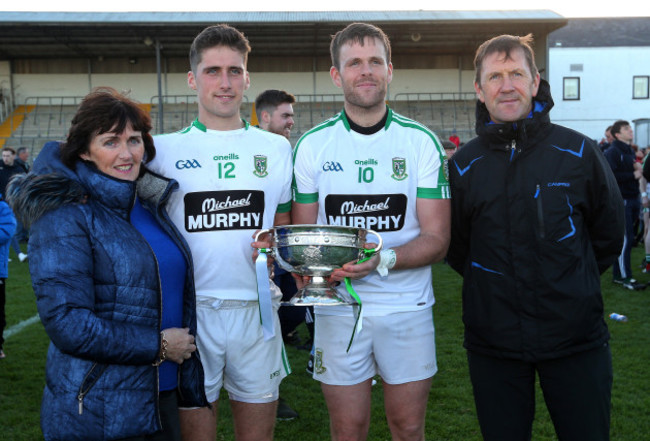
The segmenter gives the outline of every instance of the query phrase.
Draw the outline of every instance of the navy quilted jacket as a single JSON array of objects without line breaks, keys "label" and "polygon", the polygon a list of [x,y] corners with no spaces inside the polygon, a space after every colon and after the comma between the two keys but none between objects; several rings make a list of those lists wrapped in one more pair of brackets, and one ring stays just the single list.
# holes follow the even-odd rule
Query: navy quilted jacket
[{"label": "navy quilted jacket", "polygon": [[[35,163],[33,173],[12,183],[8,196],[19,218],[31,226],[29,247],[31,276],[40,317],[51,342],[47,355],[46,382],[41,411],[41,426],[46,440],[110,440],[152,433],[160,429],[157,368],[152,365],[159,351],[161,300],[157,263],[148,243],[130,223],[129,214],[134,202],[137,183],[115,179],[98,171],[93,165],[79,162],[74,172],[63,166],[58,160],[58,143],[48,143]],[[205,405],[202,371],[197,353],[180,371],[192,373],[193,379],[180,380],[180,387],[192,384],[184,398],[195,406]],[[183,320],[193,322],[192,331],[196,332],[196,320],[193,314]],[[193,309],[193,291],[192,300],[184,302]]]}]

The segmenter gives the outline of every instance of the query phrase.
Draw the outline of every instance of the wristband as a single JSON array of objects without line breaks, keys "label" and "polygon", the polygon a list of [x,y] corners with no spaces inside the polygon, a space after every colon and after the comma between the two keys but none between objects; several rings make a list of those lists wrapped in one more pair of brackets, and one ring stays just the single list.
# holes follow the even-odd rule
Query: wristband
[{"label": "wristband", "polygon": [[380,252],[380,262],[377,267],[376,270],[382,277],[386,277],[388,275],[388,271],[394,267],[396,263],[396,252],[392,249],[385,249]]},{"label": "wristband", "polygon": [[164,362],[167,358],[167,354],[168,342],[165,337],[164,331],[161,331],[160,335],[161,343],[161,348],[159,353],[158,358],[153,364],[153,366],[158,366]]}]

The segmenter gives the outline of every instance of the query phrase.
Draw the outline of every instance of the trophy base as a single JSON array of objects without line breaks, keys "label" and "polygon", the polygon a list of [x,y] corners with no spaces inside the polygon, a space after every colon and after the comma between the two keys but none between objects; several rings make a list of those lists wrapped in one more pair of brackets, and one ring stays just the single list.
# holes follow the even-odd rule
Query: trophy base
[{"label": "trophy base", "polygon": [[287,302],[282,302],[282,305],[291,306],[324,306],[351,305],[358,304],[349,295],[343,296],[333,288],[329,287],[323,278],[313,277],[312,282],[301,289]]}]

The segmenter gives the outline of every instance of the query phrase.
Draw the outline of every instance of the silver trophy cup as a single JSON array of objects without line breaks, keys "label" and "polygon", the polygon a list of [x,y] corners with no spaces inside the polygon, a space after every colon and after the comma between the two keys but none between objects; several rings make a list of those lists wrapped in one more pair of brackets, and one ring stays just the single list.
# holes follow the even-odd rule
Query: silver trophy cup
[{"label": "silver trophy cup", "polygon": [[280,267],[290,272],[305,276],[311,276],[311,281],[296,293],[294,297],[285,304],[298,306],[356,304],[355,300],[347,293],[341,294],[329,286],[326,279],[334,270],[343,266],[343,264],[363,258],[366,238],[369,233],[377,237],[379,245],[372,251],[377,252],[381,250],[383,242],[379,234],[371,230],[359,228],[330,225],[286,225],[260,231],[256,236],[255,241],[262,235],[267,233],[271,234],[271,253]]}]

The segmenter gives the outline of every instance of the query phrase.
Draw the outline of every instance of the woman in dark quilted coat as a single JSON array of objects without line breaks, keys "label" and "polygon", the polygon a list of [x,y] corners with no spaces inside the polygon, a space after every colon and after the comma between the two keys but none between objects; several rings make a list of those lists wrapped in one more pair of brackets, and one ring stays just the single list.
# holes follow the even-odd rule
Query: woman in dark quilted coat
[{"label": "woman in dark quilted coat", "polygon": [[8,198],[19,219],[31,229],[29,245],[31,276],[40,317],[51,342],[47,357],[46,380],[41,413],[41,426],[46,440],[181,440],[178,425],[178,405],[204,406],[203,373],[194,342],[196,323],[191,259],[185,244],[168,221],[163,203],[177,184],[145,172],[142,163],[155,157],[149,117],[134,102],[112,89],[98,89],[85,97],[75,116],[66,143],[47,143],[29,174],[18,177],[9,185]]}]

